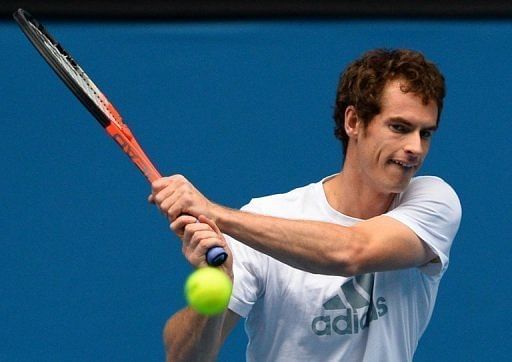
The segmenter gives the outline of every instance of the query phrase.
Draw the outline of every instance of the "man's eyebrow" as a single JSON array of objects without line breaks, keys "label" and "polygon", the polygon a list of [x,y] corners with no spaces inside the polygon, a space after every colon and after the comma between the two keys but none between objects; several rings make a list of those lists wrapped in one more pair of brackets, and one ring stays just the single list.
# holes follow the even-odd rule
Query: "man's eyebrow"
[{"label": "man's eyebrow", "polygon": [[[397,122],[402,123],[408,126],[412,127],[414,126],[412,122],[402,117],[393,117],[388,120],[390,122]],[[424,129],[422,130],[435,131],[438,129],[437,123],[436,125],[429,127],[422,128]]]}]

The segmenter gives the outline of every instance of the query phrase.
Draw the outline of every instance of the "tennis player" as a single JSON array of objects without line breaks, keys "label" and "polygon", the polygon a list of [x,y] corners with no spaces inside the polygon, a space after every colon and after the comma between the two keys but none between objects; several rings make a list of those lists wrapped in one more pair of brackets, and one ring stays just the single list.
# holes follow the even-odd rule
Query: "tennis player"
[{"label": "tennis player", "polygon": [[153,182],[149,199],[167,216],[172,228],[183,241],[183,253],[193,266],[205,266],[205,252],[213,245],[223,246],[230,254],[230,261],[222,267],[235,283],[228,310],[223,315],[207,318],[187,308],[175,314],[165,326],[164,339],[168,361],[214,361],[225,339],[240,318],[245,318],[249,341],[246,355],[248,361],[411,361],[419,341],[431,318],[440,281],[448,266],[450,248],[460,223],[461,207],[455,191],[441,178],[430,176],[413,177],[427,156],[433,134],[438,127],[445,93],[444,78],[435,65],[414,50],[377,50],[367,52],[349,65],[341,76],[335,102],[335,135],[342,142],[345,158],[340,172],[286,193],[254,199],[239,212],[211,202],[182,176],[165,177]]}]

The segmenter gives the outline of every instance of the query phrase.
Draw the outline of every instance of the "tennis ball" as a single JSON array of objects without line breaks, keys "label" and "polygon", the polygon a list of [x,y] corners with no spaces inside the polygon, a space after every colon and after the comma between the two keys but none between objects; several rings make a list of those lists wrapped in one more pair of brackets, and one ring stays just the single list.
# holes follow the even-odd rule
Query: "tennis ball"
[{"label": "tennis ball", "polygon": [[222,313],[227,308],[231,294],[232,288],[232,282],[226,274],[217,268],[211,267],[204,267],[193,272],[187,279],[185,285],[185,297],[190,307],[201,314],[210,316]]}]

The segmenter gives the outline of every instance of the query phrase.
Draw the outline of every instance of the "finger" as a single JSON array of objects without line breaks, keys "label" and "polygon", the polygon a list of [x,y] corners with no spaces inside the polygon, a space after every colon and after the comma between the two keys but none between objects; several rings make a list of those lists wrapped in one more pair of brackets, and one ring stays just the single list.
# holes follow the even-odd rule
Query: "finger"
[{"label": "finger", "polygon": [[187,188],[186,185],[174,185],[171,187],[167,188],[162,191],[157,196],[157,201],[162,196],[162,200],[160,206],[162,212],[166,213],[168,218],[170,222],[174,221],[177,218],[182,214],[191,214],[194,216],[191,212],[188,211],[191,203],[191,199],[187,192]]},{"label": "finger", "polygon": [[151,187],[153,191],[153,193],[157,193],[158,192],[165,187],[166,187],[170,180],[170,178],[168,177],[162,177],[155,180],[151,183]]},{"label": "finger", "polygon": [[213,231],[207,224],[197,223],[192,223],[187,225],[186,225],[184,229],[184,238],[187,243],[189,243],[196,233],[203,231],[208,231],[213,232]]},{"label": "finger", "polygon": [[186,225],[191,224],[193,224],[197,222],[196,218],[189,215],[182,215],[169,225],[172,231],[181,239],[183,239]]},{"label": "finger", "polygon": [[172,187],[167,190],[167,191],[162,193],[162,191],[169,187],[171,184],[168,177],[162,177],[152,182],[151,186],[152,190],[151,194],[148,197],[148,202],[152,203],[160,208],[160,203],[164,200],[166,196],[172,189]]},{"label": "finger", "polygon": [[172,231],[176,232],[179,230],[183,230],[187,224],[193,224],[197,222],[197,220],[195,217],[188,215],[181,215],[169,225]]},{"label": "finger", "polygon": [[206,262],[206,254],[208,250],[215,246],[218,246],[221,241],[216,235],[215,237],[207,238],[202,239],[198,245],[194,248],[190,250],[189,248],[190,253],[189,255],[192,259],[203,262]]},{"label": "finger", "polygon": [[188,181],[183,175],[177,174],[165,177],[160,178],[152,182],[151,185],[152,189],[157,192],[161,190],[170,184],[174,184],[179,185],[184,183],[188,183]]},{"label": "finger", "polygon": [[161,204],[175,193],[176,189],[173,184],[168,184],[168,185],[159,191],[155,193],[154,194],[153,192],[155,201],[161,208]]},{"label": "finger", "polygon": [[187,214],[182,211],[181,201],[179,203],[180,197],[180,192],[176,190],[172,190],[174,191],[164,195],[162,195],[166,198],[162,200],[160,206],[161,210],[168,218],[171,223],[176,219],[182,214]]},{"label": "finger", "polygon": [[213,231],[213,230],[210,229],[206,230],[201,230],[194,233],[190,239],[189,243],[190,247],[195,248],[205,240],[211,238],[215,238],[219,239],[218,235]]},{"label": "finger", "polygon": [[188,182],[188,181],[185,176],[184,176],[180,174],[176,174],[169,176],[169,179],[174,182],[178,182],[180,183],[184,182]]},{"label": "finger", "polygon": [[[193,254],[197,257],[201,257],[201,253],[206,253],[205,249],[198,246],[202,244],[207,240],[206,245],[218,245],[220,242],[218,236],[208,225],[204,224],[201,226],[208,228],[207,230],[201,230],[193,232],[192,234],[182,238],[182,250],[183,254],[188,257]],[[200,226],[195,225],[195,226],[189,228],[190,231]],[[216,240],[216,242],[212,242],[210,239]],[[202,258],[204,261],[204,254]]]},{"label": "finger", "polygon": [[194,216],[187,213],[183,212],[183,209],[180,204],[176,203],[169,207],[165,213],[165,214],[167,218],[170,223],[174,222],[176,219],[182,215],[189,215],[195,218]]}]

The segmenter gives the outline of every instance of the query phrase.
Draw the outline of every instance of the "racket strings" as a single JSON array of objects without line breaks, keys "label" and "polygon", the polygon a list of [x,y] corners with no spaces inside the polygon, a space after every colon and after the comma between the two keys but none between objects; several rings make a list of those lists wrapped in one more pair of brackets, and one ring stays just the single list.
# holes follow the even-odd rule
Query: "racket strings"
[{"label": "racket strings", "polygon": [[52,39],[41,29],[40,30],[41,25],[30,23],[31,26],[39,38],[48,50],[52,53],[54,58],[65,68],[67,72],[84,91],[95,104],[101,109],[103,113],[109,116],[108,118],[121,122],[116,115],[111,112],[108,103],[104,100],[105,98],[101,92],[82,69],[60,44]]}]

